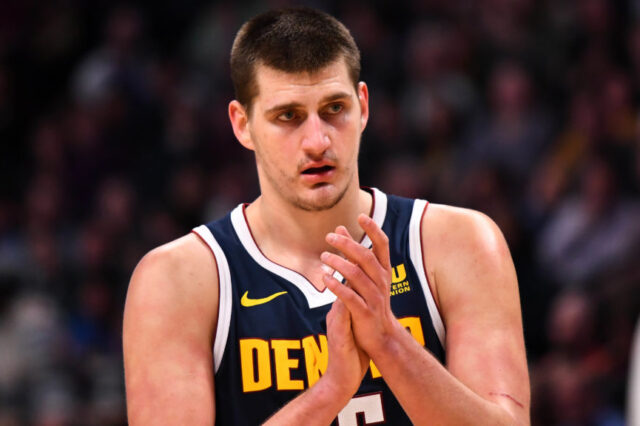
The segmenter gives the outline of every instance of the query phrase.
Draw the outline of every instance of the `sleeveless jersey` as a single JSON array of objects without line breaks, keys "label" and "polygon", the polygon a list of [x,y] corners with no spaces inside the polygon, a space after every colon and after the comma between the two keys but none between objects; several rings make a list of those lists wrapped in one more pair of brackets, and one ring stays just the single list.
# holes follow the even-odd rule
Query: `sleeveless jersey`
[{"label": "sleeveless jersey", "polygon": [[[302,391],[315,383],[326,369],[328,357],[325,317],[336,297],[330,290],[318,291],[303,275],[268,260],[256,245],[245,217],[242,204],[221,219],[193,230],[210,247],[217,263],[219,283],[219,310],[213,352],[217,425],[259,425]],[[428,202],[387,195],[373,187],[372,218],[388,236],[392,266],[391,307],[394,314],[420,344],[430,351],[440,362],[444,362],[444,326],[429,288],[423,263],[420,224]],[[400,425],[412,424],[372,362],[358,391],[337,417],[333,424],[341,426],[381,423]],[[371,248],[371,240],[366,235],[361,244]],[[337,271],[335,277],[343,280]]]}]

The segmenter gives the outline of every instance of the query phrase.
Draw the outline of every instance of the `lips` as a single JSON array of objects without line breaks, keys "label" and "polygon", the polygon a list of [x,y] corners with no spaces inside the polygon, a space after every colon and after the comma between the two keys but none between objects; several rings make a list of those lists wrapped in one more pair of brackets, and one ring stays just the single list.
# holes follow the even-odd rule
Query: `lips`
[{"label": "lips", "polygon": [[312,185],[316,185],[328,183],[331,179],[332,181],[336,168],[336,167],[330,163],[324,162],[315,162],[307,165],[300,173],[303,180]]},{"label": "lips", "polygon": [[325,166],[314,167],[310,167],[302,171],[302,174],[310,175],[319,174],[323,174],[328,172],[334,169],[334,167],[329,165],[323,165]]}]

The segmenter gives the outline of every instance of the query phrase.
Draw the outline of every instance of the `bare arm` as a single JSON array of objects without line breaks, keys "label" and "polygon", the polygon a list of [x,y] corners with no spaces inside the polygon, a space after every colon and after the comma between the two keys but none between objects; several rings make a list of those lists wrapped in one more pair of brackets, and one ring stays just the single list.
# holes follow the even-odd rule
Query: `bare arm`
[{"label": "bare arm", "polygon": [[390,311],[389,294],[390,272],[388,241],[380,229],[369,219],[362,215],[359,222],[374,243],[373,251],[363,250],[351,239],[328,235],[328,241],[345,254],[350,263],[332,254],[323,255],[323,261],[341,272],[353,286],[353,291],[328,278],[325,282],[351,311],[356,342],[370,355],[414,424],[528,424],[529,400],[529,387],[515,272],[504,239],[491,221],[478,213],[439,206],[431,206],[432,211],[423,225],[423,239],[426,254],[436,253],[429,258],[434,267],[429,274],[437,289],[438,298],[447,329],[447,369],[411,338],[395,319]]},{"label": "bare arm", "polygon": [[123,331],[123,343],[128,416],[131,425],[169,424],[212,425],[215,417],[212,344],[217,317],[218,295],[216,265],[211,253],[195,235],[191,234],[152,251],[141,260],[132,276],[126,300]]},{"label": "bare arm", "polygon": [[[217,269],[211,253],[195,235],[189,235],[151,252],[141,260],[131,279],[125,309],[123,337],[129,422],[133,425],[169,424],[212,425],[215,418],[215,406],[212,351],[218,304]],[[295,398],[268,420],[266,424],[283,425],[326,425],[332,422],[356,391],[369,365],[369,357],[356,347],[352,332],[349,313],[340,302],[336,302],[327,317],[329,352],[329,363],[325,373],[315,385]]]},{"label": "bare arm", "polygon": [[[447,331],[447,369],[477,395],[500,406],[518,424],[529,424],[530,390],[516,272],[504,237],[493,221],[484,215],[471,211],[432,204],[427,211],[423,225],[424,254],[426,266],[433,262],[433,268],[428,272],[437,289]],[[426,233],[429,226],[449,230],[444,233]],[[442,248],[439,254],[434,247]]]}]

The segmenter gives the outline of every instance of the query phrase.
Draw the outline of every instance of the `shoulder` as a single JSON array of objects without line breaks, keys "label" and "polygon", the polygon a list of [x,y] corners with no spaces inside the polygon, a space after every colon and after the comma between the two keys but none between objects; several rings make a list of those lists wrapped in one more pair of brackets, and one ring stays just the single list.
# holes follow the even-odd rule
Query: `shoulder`
[{"label": "shoulder", "polygon": [[475,251],[480,250],[487,255],[495,255],[500,256],[505,255],[506,243],[500,230],[493,220],[483,213],[474,210],[438,204],[429,204],[425,213],[421,228],[423,239],[431,244],[438,251],[446,255],[450,251]]},{"label": "shoulder", "polygon": [[130,281],[125,308],[125,320],[127,315],[146,315],[157,313],[167,317],[188,315],[192,312],[208,312],[214,318],[218,302],[218,276],[215,258],[207,246],[196,234],[191,233],[151,250],[140,260],[133,273]]},{"label": "shoulder", "polygon": [[493,220],[483,213],[468,209],[436,204],[430,204],[425,212],[421,226],[421,231],[424,248],[423,256],[432,289],[439,300],[449,294],[472,294],[476,291],[498,290],[489,287],[502,285],[517,288],[516,276],[508,246],[502,233]]},{"label": "shoulder", "polygon": [[134,270],[134,278],[137,275],[158,272],[165,274],[169,274],[172,278],[180,279],[189,276],[204,274],[212,271],[207,271],[206,265],[209,264],[215,271],[216,267],[215,259],[207,245],[194,233],[190,233],[182,237],[153,249],[142,258]]},{"label": "shoulder", "polygon": [[496,244],[500,244],[500,240],[504,240],[502,233],[494,221],[488,216],[478,211],[464,208],[430,203],[427,208],[422,225],[422,232],[424,237],[428,237],[441,239],[440,243],[444,243],[445,238],[450,241],[453,239],[456,244],[465,243],[465,245],[474,244],[479,244],[488,248]]}]

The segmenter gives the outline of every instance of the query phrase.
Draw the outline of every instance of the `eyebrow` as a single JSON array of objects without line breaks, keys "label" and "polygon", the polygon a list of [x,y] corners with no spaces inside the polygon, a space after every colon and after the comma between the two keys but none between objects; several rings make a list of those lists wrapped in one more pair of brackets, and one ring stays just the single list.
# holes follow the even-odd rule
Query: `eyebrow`
[{"label": "eyebrow", "polygon": [[270,108],[264,112],[268,114],[279,111],[293,109],[297,108],[302,106],[302,104],[297,102],[291,102],[293,103],[280,104]]},{"label": "eyebrow", "polygon": [[346,98],[350,98],[351,96],[349,93],[345,92],[340,92],[333,94],[326,97],[322,99],[322,102],[329,102],[337,100]]},{"label": "eyebrow", "polygon": [[[269,114],[278,111],[293,109],[303,106],[303,104],[296,102],[292,102],[290,103],[280,104],[272,107],[265,111],[266,114]],[[350,94],[346,92],[338,92],[327,96],[321,99],[321,102],[324,103],[330,102],[346,98],[350,98]]]}]

